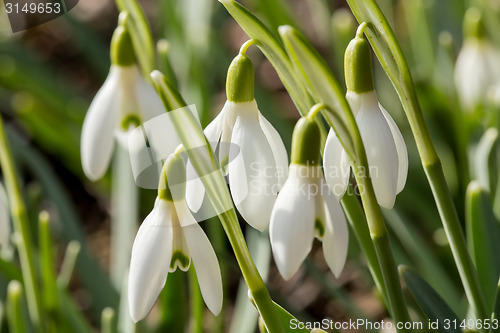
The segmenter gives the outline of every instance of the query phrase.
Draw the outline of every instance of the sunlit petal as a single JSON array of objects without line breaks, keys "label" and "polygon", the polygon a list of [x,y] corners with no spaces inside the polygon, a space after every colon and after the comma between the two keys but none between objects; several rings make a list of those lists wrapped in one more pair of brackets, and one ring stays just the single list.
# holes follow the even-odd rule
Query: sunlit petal
[{"label": "sunlit petal", "polygon": [[132,319],[136,322],[142,319],[149,313],[165,284],[169,269],[170,259],[172,255],[172,227],[170,219],[172,211],[171,203],[157,198],[153,211],[147,217],[141,226],[136,236],[132,250],[128,284],[129,309]]},{"label": "sunlit petal", "polygon": [[326,180],[333,194],[340,200],[346,191],[348,185],[350,172],[350,168],[347,162],[347,157],[339,140],[331,127],[328,135],[324,149],[323,162],[323,167]]},{"label": "sunlit petal", "polygon": [[143,123],[144,122],[166,113],[164,105],[153,86],[144,80],[137,70],[136,88],[138,103],[142,118]]},{"label": "sunlit petal", "polygon": [[465,42],[457,58],[455,66],[455,83],[460,101],[467,111],[473,111],[474,107],[485,102],[489,90],[497,81],[500,74],[500,66],[498,62],[499,55],[489,42],[470,39]]},{"label": "sunlit petal", "polygon": [[200,178],[198,176],[191,163],[188,159],[186,166],[186,180],[187,178],[186,187],[186,201],[190,209],[194,212],[198,212],[202,205],[204,198],[205,193],[205,189]]},{"label": "sunlit petal", "polygon": [[[227,166],[229,162],[229,152],[231,145],[232,141],[231,140],[238,112],[253,111],[253,104],[248,102],[242,103],[235,103],[227,100],[221,112],[224,113],[224,116],[222,124],[222,133],[220,138],[219,153],[219,161],[224,171],[227,171]],[[255,103],[255,109],[257,108]]]},{"label": "sunlit petal", "polygon": [[196,223],[182,228],[191,256],[196,273],[203,298],[207,306],[214,315],[218,315],[221,311],[223,300],[223,295],[222,280],[218,261],[217,257],[209,240],[199,225]]},{"label": "sunlit petal", "polygon": [[81,155],[83,171],[88,178],[94,181],[102,177],[108,168],[110,160],[112,156],[114,145],[114,135],[118,125],[119,111],[117,107],[117,101],[121,95],[119,85],[120,69],[112,66],[109,75],[101,88],[93,100],[86,115],[82,128],[81,141]]},{"label": "sunlit petal", "polygon": [[289,279],[297,270],[310,251],[314,237],[314,230],[315,208],[314,196],[310,193],[311,189],[311,184],[306,177],[300,177],[301,168],[308,168],[292,164],[289,171],[289,176],[277,198],[274,208],[272,212],[269,232],[272,249],[276,264],[280,272],[284,279]]},{"label": "sunlit petal", "polygon": [[405,185],[407,177],[408,169],[408,157],[407,148],[403,137],[397,125],[393,119],[387,111],[379,104],[379,106],[383,114],[387,121],[394,139],[398,157],[398,174],[397,189],[397,193],[400,193],[403,189]]},{"label": "sunlit petal", "polygon": [[349,237],[347,223],[342,209],[336,198],[326,191],[323,191],[324,208],[326,213],[325,216],[324,235],[322,240],[323,244],[323,250],[326,262],[335,276],[338,277],[341,273],[344,267],[347,258],[348,244]]},{"label": "sunlit petal", "polygon": [[397,192],[398,178],[398,165],[399,161],[395,143],[392,133],[387,121],[379,107],[375,91],[359,94],[361,108],[358,113],[356,119],[365,148],[369,166],[369,170],[358,170],[361,172],[369,172],[377,199],[378,203],[385,208],[392,208],[394,204]]},{"label": "sunlit petal", "polygon": [[278,132],[266,118],[259,112],[259,121],[262,129],[271,147],[276,165],[276,169],[278,177],[278,182],[279,188],[280,190],[288,176],[288,157],[286,149],[282,140]]},{"label": "sunlit petal", "polygon": [[230,156],[231,161],[228,167],[230,190],[237,209],[246,221],[255,228],[262,231],[267,227],[276,196],[278,184],[275,161],[270,145],[259,124],[257,109],[253,110],[238,110],[239,114],[234,127],[231,141]]}]

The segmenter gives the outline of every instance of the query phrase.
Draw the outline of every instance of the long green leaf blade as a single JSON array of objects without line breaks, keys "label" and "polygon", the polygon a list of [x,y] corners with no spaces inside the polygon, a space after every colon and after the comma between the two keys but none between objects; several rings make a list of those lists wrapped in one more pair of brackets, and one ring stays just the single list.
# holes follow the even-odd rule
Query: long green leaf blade
[{"label": "long green leaf blade", "polygon": [[425,280],[420,277],[418,273],[406,266],[400,266],[399,270],[411,293],[427,317],[433,322],[438,321],[438,326],[437,331],[440,333],[447,333],[454,332],[458,333],[462,332],[451,325],[447,329],[445,323],[448,322],[453,322],[456,318],[456,322],[460,322],[456,315],[441,297]]},{"label": "long green leaf blade", "polygon": [[293,67],[284,50],[280,42],[269,30],[263,23],[243,6],[234,0],[220,0],[230,14],[238,23],[247,34],[251,38],[255,39],[259,41],[258,45],[266,57],[275,68],[280,78],[293,100],[298,109],[302,115],[306,114],[312,105],[310,97],[295,74]]},{"label": "long green leaf blade", "polygon": [[492,321],[496,321],[497,324],[495,329],[493,323],[490,332],[493,333],[499,333],[500,331],[500,322],[499,324],[500,318],[500,278],[497,285],[496,296],[495,304],[494,309],[491,318]]},{"label": "long green leaf blade", "polygon": [[500,234],[499,225],[495,218],[487,191],[476,181],[472,181],[468,187],[466,197],[466,221],[467,239],[470,253],[479,275],[480,284],[484,293],[488,307],[491,309],[493,305],[496,288],[496,284],[500,275],[500,258],[498,255],[500,252]]},{"label": "long green leaf blade", "polygon": [[301,79],[306,82],[309,90],[315,101],[328,105],[331,112],[324,113],[329,123],[335,130],[340,140],[351,158],[355,157],[354,150],[354,146],[349,129],[355,122],[354,117],[347,102],[342,89],[324,60],[304,36],[295,29],[289,26],[281,26],[279,30],[281,36],[284,42],[287,53],[290,55],[294,68],[299,74]]}]

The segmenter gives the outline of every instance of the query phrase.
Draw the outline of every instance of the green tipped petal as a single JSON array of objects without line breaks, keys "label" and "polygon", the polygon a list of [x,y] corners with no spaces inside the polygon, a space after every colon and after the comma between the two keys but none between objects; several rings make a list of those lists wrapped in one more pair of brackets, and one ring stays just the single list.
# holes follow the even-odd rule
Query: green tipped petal
[{"label": "green tipped petal", "polygon": [[372,70],[370,48],[366,39],[356,36],[349,44],[345,53],[345,74],[347,90],[359,93],[372,91],[374,90]]}]

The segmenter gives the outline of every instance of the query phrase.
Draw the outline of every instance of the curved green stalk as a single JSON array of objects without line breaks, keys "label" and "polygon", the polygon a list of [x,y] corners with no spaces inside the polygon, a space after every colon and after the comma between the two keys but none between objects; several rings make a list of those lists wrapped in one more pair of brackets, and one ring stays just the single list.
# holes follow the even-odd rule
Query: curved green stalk
[{"label": "curved green stalk", "polygon": [[203,321],[204,303],[195,270],[194,265],[191,265],[188,276],[189,281],[190,297],[191,323],[191,332],[196,333],[203,333]]},{"label": "curved green stalk", "polygon": [[[274,66],[286,88],[294,100],[300,112],[304,115],[304,103],[308,111],[313,104],[310,99],[302,100],[297,103],[297,99],[309,93],[313,96],[316,102],[326,104],[332,112],[325,112],[324,115],[330,126],[334,127],[347,153],[355,163],[355,169],[367,165],[366,155],[354,117],[339,85],[324,62],[319,55],[302,36],[291,27],[280,27],[279,32],[285,43],[285,47],[289,57],[282,49],[281,45],[261,22],[245,8],[233,0],[219,0],[251,38],[259,40],[261,50]],[[410,321],[402,292],[396,267],[389,244],[388,237],[380,209],[375,199],[370,179],[360,175],[358,183],[366,186],[369,190],[362,198],[367,215],[370,233],[378,258],[390,306],[395,321],[400,322]]]},{"label": "curved green stalk", "polygon": [[128,270],[130,261],[130,255],[133,242],[137,228],[138,214],[138,188],[136,185],[129,160],[129,153],[117,144],[113,163],[112,184],[111,211],[111,263],[110,272],[111,280],[117,290],[122,289],[123,278]]},{"label": "curved green stalk", "polygon": [[[395,322],[406,322],[410,321],[399,279],[397,268],[391,251],[387,230],[382,215],[380,207],[377,202],[370,177],[365,174],[364,170],[368,170],[368,163],[364,146],[356,121],[347,101],[338,83],[324,61],[318,53],[298,31],[291,27],[280,27],[280,34],[285,43],[285,47],[292,60],[295,69],[306,83],[314,98],[323,104],[323,115],[330,126],[334,128],[346,152],[350,157],[357,183],[362,188],[361,197],[366,216],[370,236],[373,243],[382,275],[390,311]],[[400,329],[399,332],[404,332],[409,330]],[[364,247],[369,248],[370,244]]]},{"label": "curved green stalk", "polygon": [[276,312],[271,298],[265,284],[256,267],[250,254],[245,240],[220,167],[217,162],[199,124],[188,109],[184,100],[177,90],[166,80],[165,76],[158,71],[154,71],[151,76],[155,87],[164,104],[170,118],[175,128],[178,138],[184,147],[188,157],[198,175],[204,175],[201,178],[208,197],[215,211],[219,213],[219,217],[234,252],[240,268],[257,307],[270,333],[285,331]]},{"label": "curved green stalk", "polygon": [[17,243],[23,276],[30,317],[32,322],[39,331],[43,332],[43,328],[41,310],[41,299],[36,279],[36,274],[34,258],[35,252],[26,208],[22,196],[9,143],[5,132],[2,118],[0,116],[0,164],[4,176],[9,199],[10,208],[15,232],[19,234],[20,238]]},{"label": "curved green stalk", "polygon": [[387,298],[387,294],[382,274],[374,246],[371,240],[370,233],[367,224],[366,218],[362,207],[357,197],[349,193],[353,187],[351,186],[346,192],[341,201],[342,206],[349,222],[354,231],[360,246],[366,258],[370,272],[385,304],[387,308],[389,305]]},{"label": "curved green stalk", "polygon": [[481,291],[477,274],[467,250],[465,239],[458,216],[457,212],[445,179],[441,163],[422,113],[408,66],[395,36],[385,17],[374,0],[347,0],[350,7],[359,22],[367,22],[367,27],[364,31],[378,59],[386,73],[389,77],[399,96],[415,139],[422,164],[432,190],[444,228],[468,299],[475,311],[478,318],[488,318],[489,314],[486,307],[484,296]]}]

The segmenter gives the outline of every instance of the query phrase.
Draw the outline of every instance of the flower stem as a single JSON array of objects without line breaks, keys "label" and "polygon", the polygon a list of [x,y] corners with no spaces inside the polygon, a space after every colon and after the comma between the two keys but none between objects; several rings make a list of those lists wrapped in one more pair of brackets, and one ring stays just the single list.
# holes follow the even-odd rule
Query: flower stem
[{"label": "flower stem", "polygon": [[[158,71],[154,71],[151,75],[155,87],[168,111],[178,110],[170,113],[171,119],[181,144],[186,148],[186,153],[198,175],[212,175],[201,177],[207,195],[216,212],[221,212],[218,216],[235,254],[237,261],[257,307],[270,333],[285,332],[265,284],[256,267],[251,256],[239,224],[238,219],[222,174],[220,167],[214,156],[198,122],[194,118],[191,112],[185,109],[186,103],[176,88]],[[199,149],[202,145],[206,149]]]},{"label": "flower stem", "polygon": [[[361,136],[354,117],[350,109],[347,109],[346,115],[348,128],[354,142],[355,158],[352,162],[353,169],[356,180],[360,189],[360,194],[366,216],[369,232],[378,261],[385,288],[379,285],[381,293],[385,293],[391,314],[394,322],[409,322],[410,319],[401,286],[397,269],[389,242],[389,238],[380,207],[377,202],[373,186],[370,177],[366,175],[365,170],[369,170],[367,156]],[[322,114],[330,125],[333,112],[328,106],[324,106]],[[358,227],[354,229],[359,232],[358,237],[363,237],[366,243],[366,229]],[[370,252],[371,246],[365,244],[363,249],[367,252]],[[397,332],[411,332],[411,330],[401,329]],[[379,276],[374,275],[374,279],[380,283]],[[370,253],[370,264],[374,261]],[[377,268],[374,272],[378,272]]]},{"label": "flower stem", "polygon": [[367,261],[370,272],[387,308],[389,308],[389,304],[387,299],[387,295],[381,269],[380,268],[374,245],[371,239],[365,215],[360,203],[356,196],[346,193],[341,200],[342,206],[352,227]]},{"label": "flower stem", "polygon": [[465,291],[467,298],[475,310],[478,319],[489,318],[490,315],[487,309],[485,300],[481,290],[477,273],[468,252],[465,239],[453,201],[444,176],[442,166],[436,154],[436,160],[431,163],[427,163],[422,159],[424,169],[430,184],[441,217],[442,223],[448,239]]},{"label": "flower stem", "polygon": [[259,41],[255,39],[251,39],[247,41],[240,47],[239,54],[244,55],[246,55],[246,53],[249,47],[253,45],[258,45],[259,43]]},{"label": "flower stem", "polygon": [[203,319],[204,303],[195,270],[193,265],[190,266],[188,278],[189,279],[190,299],[191,321],[191,331],[194,333],[203,333]]},{"label": "flower stem", "polygon": [[478,319],[489,318],[484,297],[480,289],[478,276],[468,253],[463,233],[456,209],[446,182],[440,160],[438,156],[421,110],[409,68],[400,46],[393,31],[377,4],[374,0],[347,0],[350,7],[359,22],[367,22],[367,26],[364,31],[380,63],[390,79],[398,93],[412,131],[426,176],[431,187],[446,234],[469,302],[474,309]]},{"label": "flower stem", "polygon": [[34,261],[34,247],[31,235],[27,211],[22,197],[19,183],[17,177],[10,147],[4,128],[3,121],[0,116],[0,163],[5,180],[8,193],[10,208],[15,232],[21,236],[17,243],[23,276],[30,318],[35,327],[41,332],[43,331],[43,326],[41,322],[41,300],[37,283],[36,282],[36,277]]},{"label": "flower stem", "polygon": [[116,290],[121,290],[123,279],[129,267],[131,250],[137,226],[138,212],[138,189],[135,183],[130,164],[128,152],[123,148],[118,145],[114,158],[113,168],[112,183],[111,238],[111,278]]},{"label": "flower stem", "polygon": [[232,247],[246,283],[247,284],[256,306],[265,323],[267,329],[269,333],[280,332],[284,332],[284,329],[276,312],[275,307],[267,289],[252,259],[242,232],[234,209],[222,213],[219,217]]},{"label": "flower stem", "polygon": [[[360,193],[366,216],[371,237],[379,263],[380,269],[381,270],[390,311],[393,319],[395,323],[404,322],[411,322],[407,309],[399,278],[395,261],[393,257],[388,234],[382,215],[380,207],[377,202],[371,180],[370,178],[363,175],[363,167],[359,165],[353,164],[354,172],[358,183],[362,189]],[[398,332],[411,332],[411,329],[398,329]],[[367,165],[365,162],[360,165]]]}]

